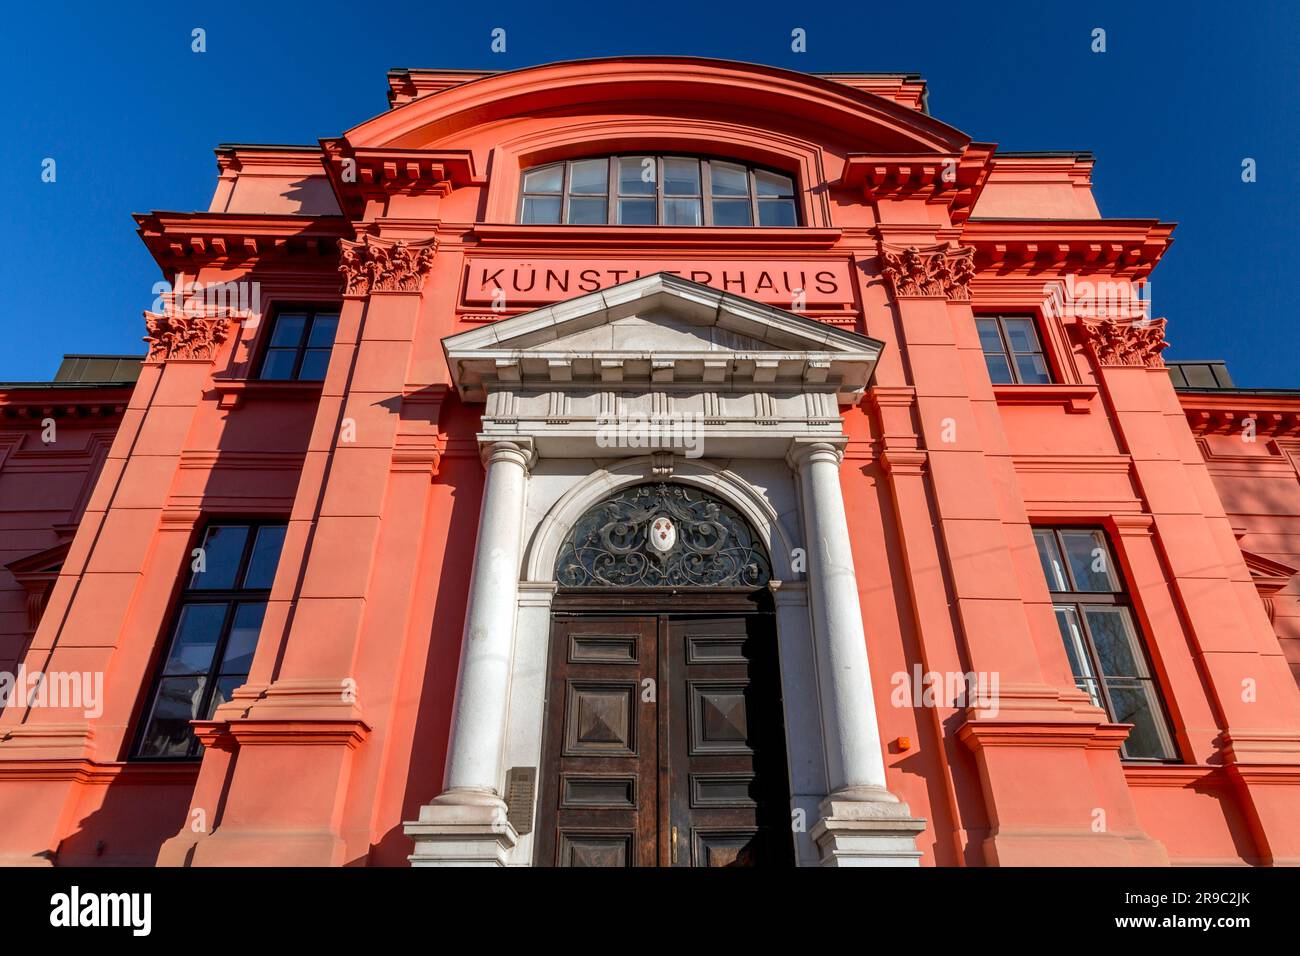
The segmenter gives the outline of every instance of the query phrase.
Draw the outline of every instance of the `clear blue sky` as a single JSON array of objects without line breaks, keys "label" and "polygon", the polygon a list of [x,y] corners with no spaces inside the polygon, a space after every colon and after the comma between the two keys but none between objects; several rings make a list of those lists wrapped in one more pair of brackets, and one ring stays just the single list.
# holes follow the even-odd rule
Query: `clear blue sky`
[{"label": "clear blue sky", "polygon": [[[1104,216],[1158,218],[1179,223],[1175,246],[1153,276],[1154,313],[1170,319],[1171,358],[1226,358],[1239,385],[1300,388],[1295,299],[1300,182],[1300,2],[1185,3],[1012,2],[659,4],[637,2],[552,4],[315,2],[289,4],[228,2],[218,4],[10,3],[0,43],[2,100],[0,274],[7,300],[0,324],[0,381],[48,379],[64,352],[142,352],[142,310],[150,305],[158,271],[134,232],[133,211],[206,209],[216,179],[212,147],[221,142],[313,143],[385,110],[385,71],[396,66],[507,69],[549,61],[602,55],[668,53],[733,58],[807,71],[916,71],[928,78],[932,113],[976,138],[1007,150],[1088,149],[1097,153],[1096,192]],[[507,53],[490,52],[490,30],[507,29]],[[1107,30],[1107,53],[1090,52],[1093,27]],[[206,29],[207,53],[191,53],[191,29]],[[1242,158],[1258,161],[1258,182],[1241,182]],[[793,28],[807,30],[807,53],[790,51]],[[57,160],[57,183],[40,181],[45,157]]]}]

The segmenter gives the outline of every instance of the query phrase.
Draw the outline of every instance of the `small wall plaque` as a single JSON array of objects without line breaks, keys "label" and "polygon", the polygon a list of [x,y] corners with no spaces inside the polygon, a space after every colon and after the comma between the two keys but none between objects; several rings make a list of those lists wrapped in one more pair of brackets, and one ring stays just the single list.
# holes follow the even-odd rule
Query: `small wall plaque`
[{"label": "small wall plaque", "polygon": [[536,767],[514,767],[509,769],[506,784],[507,819],[520,837],[532,831],[533,808],[535,793]]}]

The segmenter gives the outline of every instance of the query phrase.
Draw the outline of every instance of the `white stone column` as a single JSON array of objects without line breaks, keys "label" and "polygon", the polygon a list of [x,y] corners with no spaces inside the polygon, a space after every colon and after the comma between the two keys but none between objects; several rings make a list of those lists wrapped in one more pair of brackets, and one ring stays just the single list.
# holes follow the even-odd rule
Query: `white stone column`
[{"label": "white stone column", "polygon": [[419,821],[405,823],[405,832],[416,839],[416,850],[411,859],[413,865],[502,865],[519,838],[506,818],[504,802],[499,792],[508,706],[528,474],[534,451],[530,439],[490,440],[479,437],[486,473],[450,732],[443,792],[421,810]]},{"label": "white stone column", "polygon": [[844,440],[796,439],[789,454],[790,464],[798,471],[808,562],[808,598],[813,626],[821,713],[826,750],[826,766],[830,793],[820,806],[822,818],[810,834],[822,852],[823,865],[915,865],[920,855],[915,849],[914,835],[924,829],[924,821],[912,819],[906,805],[887,789],[881,741],[871,681],[861,607],[839,472]]}]

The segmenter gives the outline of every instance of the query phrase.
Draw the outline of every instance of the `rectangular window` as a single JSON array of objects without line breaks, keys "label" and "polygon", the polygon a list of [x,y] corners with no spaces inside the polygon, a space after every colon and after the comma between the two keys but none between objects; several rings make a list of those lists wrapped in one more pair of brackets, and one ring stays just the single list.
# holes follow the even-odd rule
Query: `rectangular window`
[{"label": "rectangular window", "polygon": [[1035,543],[1054,606],[1057,623],[1077,686],[1108,714],[1113,722],[1134,725],[1121,750],[1125,760],[1177,760],[1167,719],[1133,617],[1128,598],[1104,533],[1090,528],[1034,528]]},{"label": "rectangular window", "polygon": [[188,576],[171,629],[168,648],[157,676],[135,752],[137,758],[188,758],[197,756],[201,748],[188,722],[197,719],[210,719],[217,707],[229,699],[232,691],[247,679],[286,530],[285,523],[219,522],[208,526],[187,570]]},{"label": "rectangular window", "polygon": [[259,377],[264,380],[279,380],[322,381],[325,377],[339,319],[338,306],[318,308],[287,308],[277,311],[273,318],[266,348],[263,354]]},{"label": "rectangular window", "polygon": [[1033,318],[1028,316],[1000,315],[976,317],[976,324],[987,367],[993,384],[1050,384],[1052,377],[1042,349]]}]

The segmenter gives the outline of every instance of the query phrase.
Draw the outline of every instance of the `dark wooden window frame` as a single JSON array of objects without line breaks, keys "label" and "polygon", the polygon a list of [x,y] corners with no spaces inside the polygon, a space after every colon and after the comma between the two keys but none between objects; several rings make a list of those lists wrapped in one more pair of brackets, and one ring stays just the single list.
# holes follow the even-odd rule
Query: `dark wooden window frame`
[{"label": "dark wooden window frame", "polygon": [[[1107,715],[1113,720],[1116,710],[1106,684],[1106,679],[1084,609],[1099,606],[1122,608],[1126,610],[1130,626],[1149,676],[1128,675],[1122,679],[1147,682],[1151,687],[1157,712],[1153,715],[1168,741],[1171,755],[1167,757],[1131,757],[1121,752],[1124,762],[1166,764],[1181,763],[1178,746],[1160,684],[1147,647],[1147,640],[1134,609],[1129,591],[1109,536],[1103,528],[1086,525],[1033,525],[1033,532],[1051,532],[1071,591],[1055,591],[1049,581],[1049,594],[1054,608],[1067,606],[1074,609],[1083,635],[1085,651]],[[1079,591],[1061,537],[1061,532],[1096,532],[1106,546],[1108,568],[1119,590],[1111,592]]]},{"label": "dark wooden window frame", "polygon": [[182,609],[188,604],[226,604],[226,611],[207,671],[207,680],[199,712],[207,714],[220,674],[220,664],[227,648],[238,605],[269,601],[271,589],[214,589],[194,588],[190,586],[193,549],[201,546],[211,528],[221,526],[241,526],[249,528],[234,578],[237,583],[243,580],[254,551],[259,530],[264,527],[288,526],[287,518],[278,517],[215,516],[198,528],[185,554],[178,578],[179,585],[166,617],[165,640],[160,641],[151,665],[153,677],[139,713],[128,757],[132,762],[190,762],[202,759],[202,749],[197,740],[192,741],[185,755],[140,755],[163,681],[170,675],[163,673],[175,642]]},{"label": "dark wooden window frame", "polygon": [[[516,220],[522,224],[526,198],[552,197],[560,199],[560,225],[567,225],[569,202],[575,196],[569,192],[572,163],[603,159],[608,159],[605,199],[606,203],[606,225],[625,225],[618,222],[618,202],[620,198],[652,199],[649,194],[623,195],[619,192],[618,161],[627,158],[653,158],[656,162],[656,187],[655,191],[656,219],[655,224],[640,224],[641,228],[793,228],[802,224],[798,177],[791,172],[722,157],[685,153],[620,153],[614,154],[572,158],[545,163],[522,170],[520,174]],[[667,199],[698,199],[701,204],[701,224],[695,227],[664,224],[664,163],[665,159],[690,159],[700,161],[700,193],[692,196],[668,195]],[[713,222],[713,201],[710,162],[741,167],[746,170],[751,223],[747,226],[715,226]],[[789,199],[794,210],[795,222],[793,226],[761,226],[759,218],[759,199]],[[524,186],[526,175],[557,164],[563,167],[560,192],[525,192]],[[756,173],[768,173],[788,178],[792,185],[791,197],[758,197]],[[578,193],[576,198],[596,198],[594,194]],[[738,200],[742,197],[717,197]],[[584,225],[602,225],[597,222]]]},{"label": "dark wooden window frame", "polygon": [[[268,318],[259,331],[259,341],[256,351],[256,360],[252,366],[255,370],[254,380],[264,382],[320,382],[324,379],[300,379],[299,375],[307,352],[312,327],[318,314],[335,314],[341,321],[342,301],[322,300],[315,302],[291,301],[271,304],[267,311]],[[281,315],[287,313],[306,313],[309,318],[296,351],[292,374],[287,378],[268,379],[263,377],[269,353],[272,348],[288,348],[280,346],[271,346],[273,333]],[[331,339],[331,349],[334,343]]]},{"label": "dark wooden window frame", "polygon": [[[1005,383],[993,383],[995,387],[1002,385],[1047,386],[1060,383],[1060,377],[1044,344],[1044,336],[1037,316],[1033,313],[1001,312],[976,313],[974,317],[977,323],[982,320],[994,321],[1002,350],[1001,354],[1008,364],[1013,382]],[[1038,347],[1037,352],[1017,352],[1012,349],[1010,339],[1004,322],[1009,319],[1027,320],[1030,324]],[[1048,382],[1023,382],[1015,360],[1017,355],[1030,355],[1037,354],[1042,358],[1049,378]],[[993,354],[984,351],[981,339],[981,350],[984,355]]]}]

